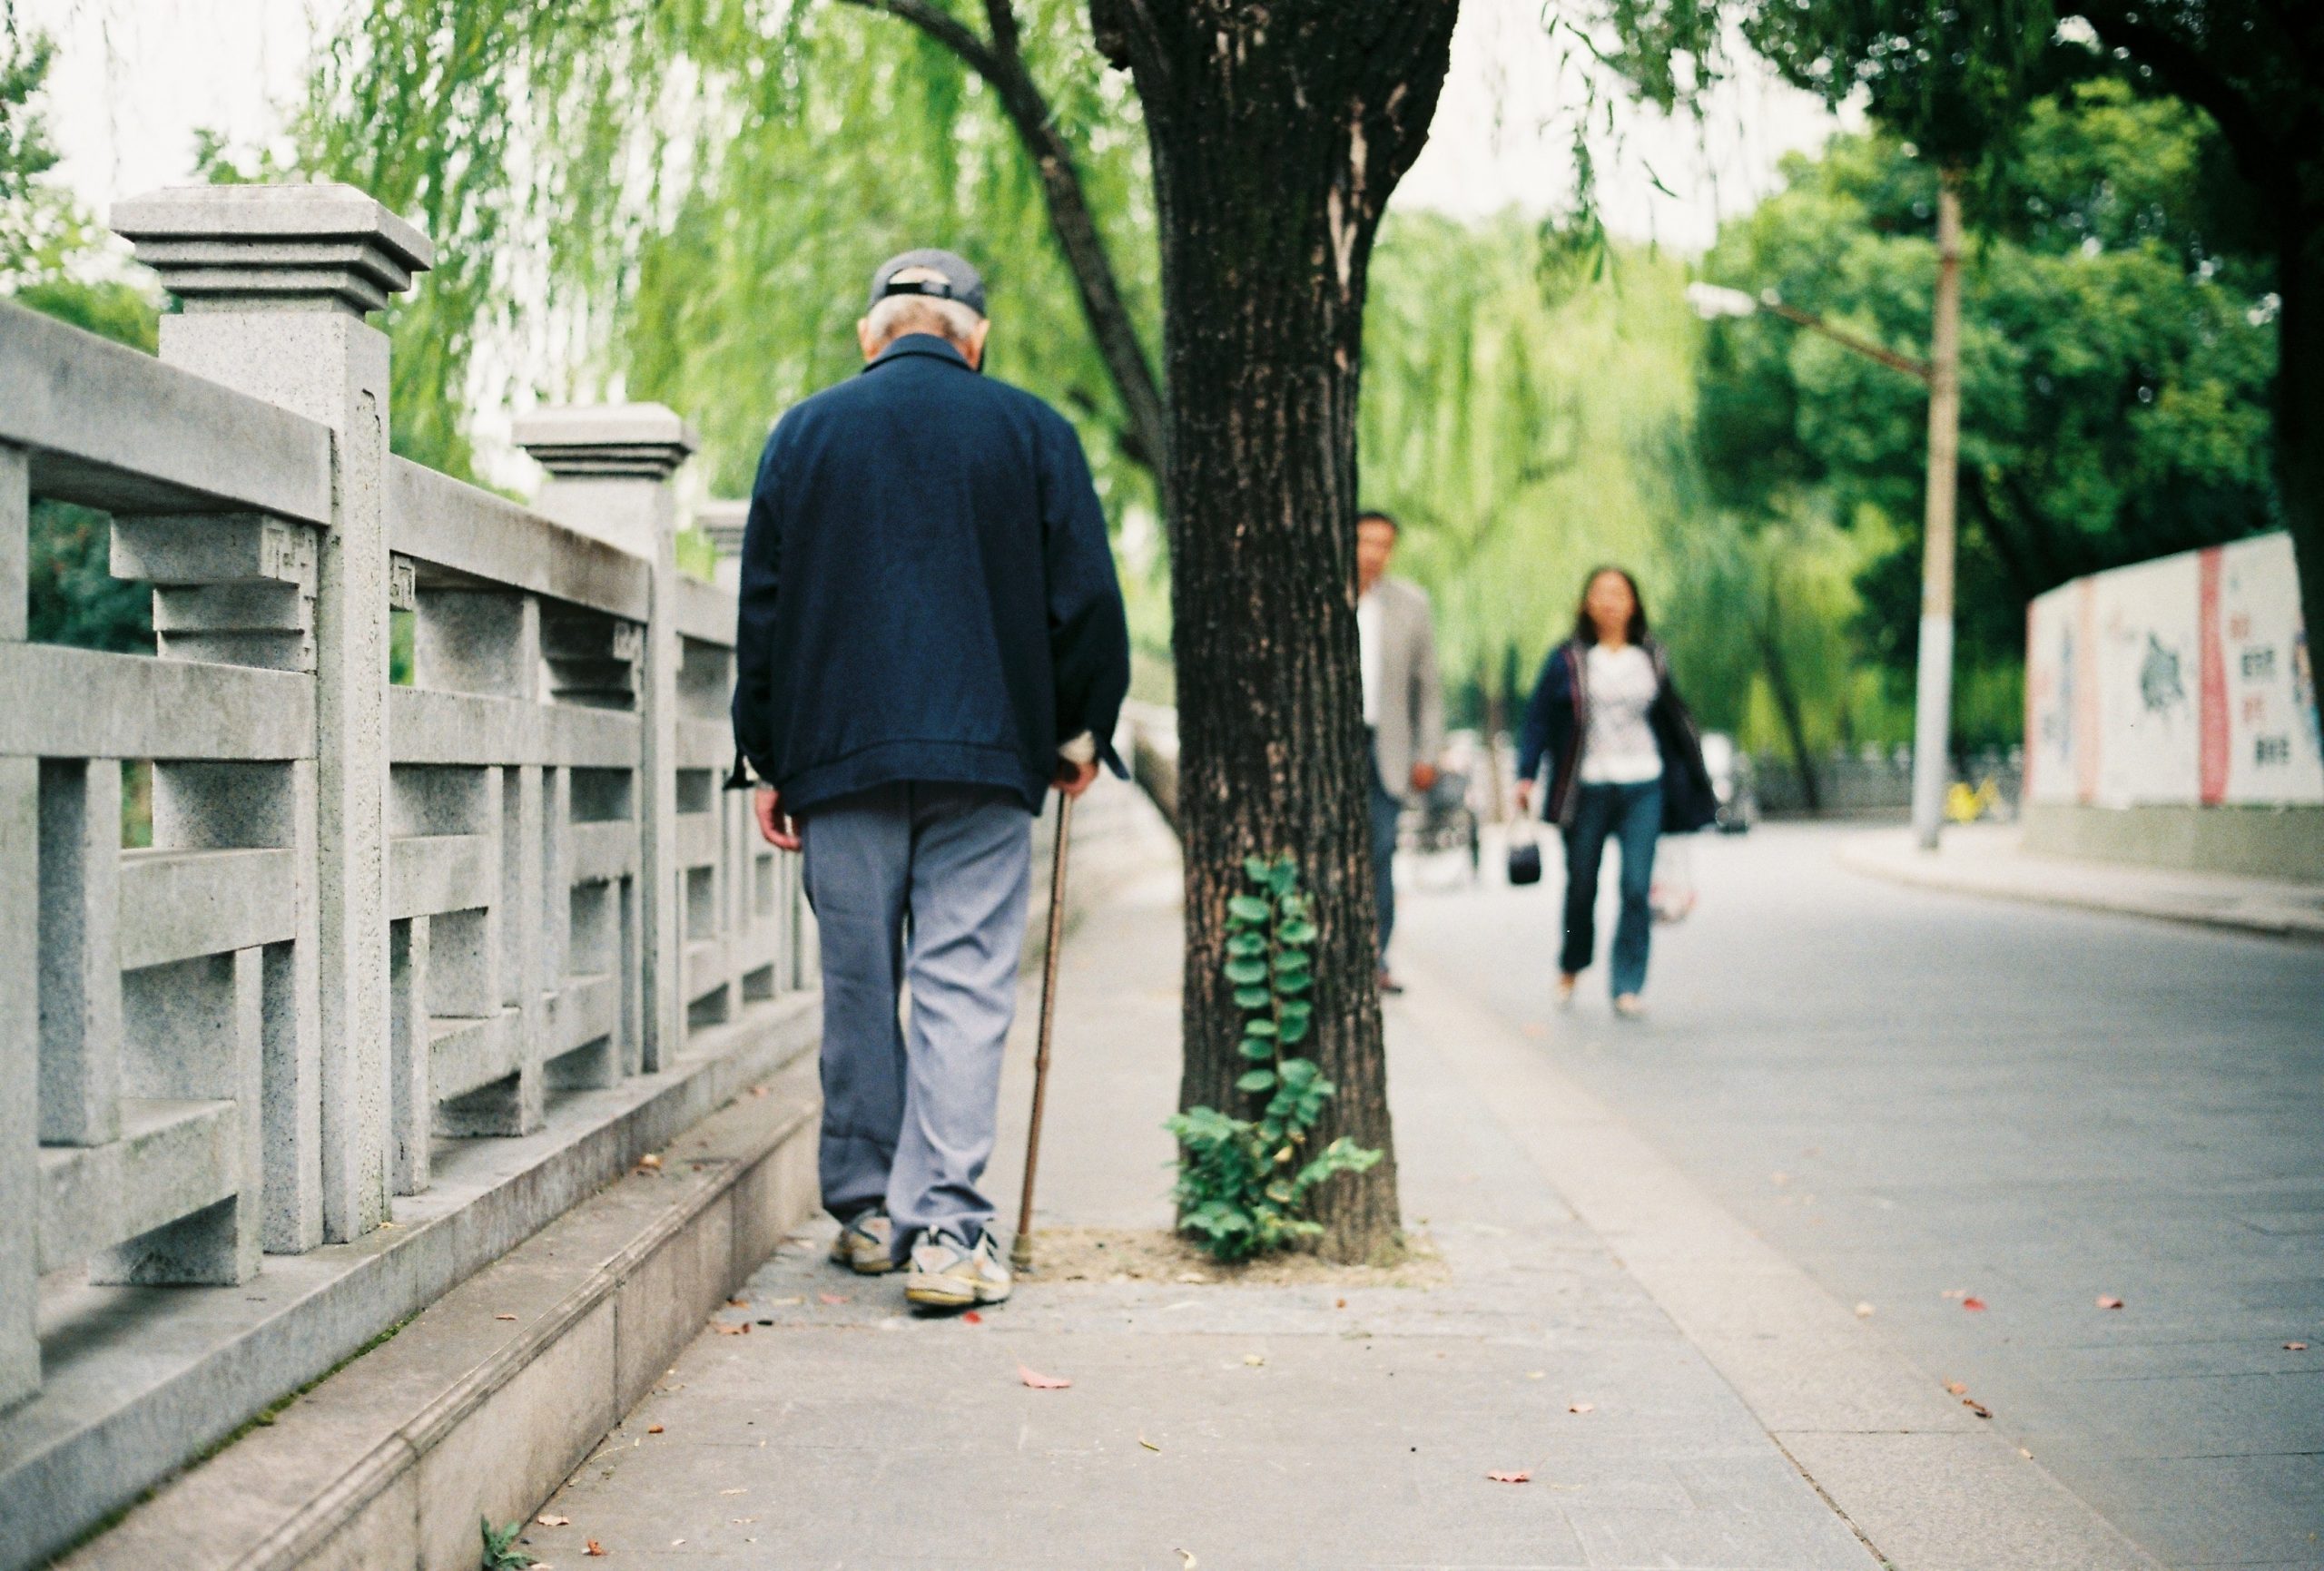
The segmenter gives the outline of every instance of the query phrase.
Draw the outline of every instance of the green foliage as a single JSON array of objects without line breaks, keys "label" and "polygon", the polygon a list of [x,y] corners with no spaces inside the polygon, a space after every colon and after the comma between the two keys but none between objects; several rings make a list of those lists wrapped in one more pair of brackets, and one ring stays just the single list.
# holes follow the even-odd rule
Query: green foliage
[{"label": "green foliage", "polygon": [[1335,1088],[1313,1060],[1290,1052],[1310,1034],[1313,1015],[1311,948],[1317,936],[1310,898],[1301,891],[1293,860],[1247,858],[1244,870],[1253,890],[1229,898],[1224,974],[1236,984],[1235,1003],[1245,1014],[1240,1056],[1250,1065],[1236,1083],[1240,1093],[1264,1100],[1248,1119],[1198,1105],[1166,1122],[1183,1149],[1176,1191],[1180,1227],[1219,1260],[1233,1261],[1294,1244],[1324,1230],[1305,1214],[1313,1190],[1336,1173],[1364,1172],[1382,1157],[1343,1136],[1310,1154],[1310,1137]]},{"label": "green foliage", "polygon": [[516,1546],[525,1524],[522,1519],[512,1522],[503,1528],[496,1529],[488,1519],[479,1518],[484,1550],[480,1571],[522,1571],[539,1563]]},{"label": "green foliage", "polygon": [[[2249,223],[2233,187],[2215,181],[2219,153],[2209,124],[2170,101],[2139,101],[2117,82],[2095,81],[2034,105],[2019,145],[2019,184],[2007,206],[1989,206],[1964,270],[1960,654],[1965,677],[2016,664],[2026,599],[2075,574],[2264,530],[2275,517],[2267,388],[2276,366],[2268,269],[2237,249]],[[1710,500],[1752,523],[1786,518],[1856,532],[1869,549],[1856,580],[1863,644],[1901,687],[1915,660],[1925,450],[1925,390],[1908,378],[1764,313],[1713,324],[1705,339],[1697,435]],[[1928,232],[1936,178],[1895,134],[1837,137],[1819,159],[1789,161],[1787,189],[1723,231],[1702,268],[1707,278],[1756,293],[1767,289],[1856,334],[1913,354],[1924,353],[1935,262]],[[2016,731],[2016,716],[1995,715],[2004,735]]]},{"label": "green foliage", "polygon": [[153,652],[150,587],[142,582],[115,579],[110,575],[110,522],[104,514],[68,504],[35,503],[28,532],[28,635],[33,641],[133,653]]}]

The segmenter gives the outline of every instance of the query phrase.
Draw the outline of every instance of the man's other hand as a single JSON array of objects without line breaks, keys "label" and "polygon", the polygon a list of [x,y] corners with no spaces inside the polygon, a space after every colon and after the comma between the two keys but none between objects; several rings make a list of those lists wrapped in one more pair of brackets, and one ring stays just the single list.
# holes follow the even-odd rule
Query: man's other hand
[{"label": "man's other hand", "polygon": [[1098,777],[1098,766],[1095,761],[1078,762],[1060,757],[1058,761],[1053,781],[1057,790],[1066,797],[1078,799]]},{"label": "man's other hand", "polygon": [[758,826],[763,838],[771,844],[783,850],[798,852],[803,843],[798,824],[782,810],[779,791],[762,785],[753,792],[753,804]]},{"label": "man's other hand", "polygon": [[1531,780],[1517,781],[1515,788],[1515,802],[1518,812],[1521,815],[1530,812],[1534,784]]},{"label": "man's other hand", "polygon": [[1411,789],[1417,793],[1425,793],[1433,788],[1439,777],[1439,771],[1432,762],[1415,761],[1411,770]]}]

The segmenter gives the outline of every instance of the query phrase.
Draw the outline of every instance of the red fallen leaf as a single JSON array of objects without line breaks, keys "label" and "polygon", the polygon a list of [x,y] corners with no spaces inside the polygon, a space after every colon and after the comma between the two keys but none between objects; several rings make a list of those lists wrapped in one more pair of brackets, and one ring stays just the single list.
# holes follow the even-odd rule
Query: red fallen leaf
[{"label": "red fallen leaf", "polygon": [[665,1426],[657,1423],[648,1426],[645,1432],[650,1435],[657,1435],[665,1432]]},{"label": "red fallen leaf", "polygon": [[1961,1301],[1964,1311],[1984,1311],[1987,1306],[1982,1299],[1974,1296],[1967,1296]]},{"label": "red fallen leaf", "polygon": [[1990,1419],[1992,1415],[1989,1409],[1982,1404],[1970,1398],[1963,1397],[1963,1405],[1970,1409],[1975,1416],[1981,1419]]},{"label": "red fallen leaf", "polygon": [[1489,1471],[1486,1475],[1489,1480],[1509,1484],[1521,1484],[1529,1482],[1531,1478],[1530,1470],[1517,1471]]},{"label": "red fallen leaf", "polygon": [[2304,1341],[2288,1341],[2282,1344],[2284,1350],[2298,1351],[2303,1351],[2308,1350],[2308,1344]]},{"label": "red fallen leaf", "polygon": [[819,1292],[817,1296],[824,1305],[838,1305],[850,1301],[850,1295],[835,1294],[828,1292]]},{"label": "red fallen leaf", "polygon": [[596,1540],[590,1539],[586,1542],[585,1556],[595,1557],[606,1556],[606,1552]]},{"label": "red fallen leaf", "polygon": [[964,1312],[960,1318],[964,1323],[974,1325],[981,1325],[982,1318],[978,1311],[972,1310]]},{"label": "red fallen leaf", "polygon": [[2102,1310],[2118,1311],[2124,1308],[2124,1301],[2117,1296],[2098,1296],[2095,1306]]},{"label": "red fallen leaf", "polygon": [[1018,1371],[1022,1383],[1029,1389],[1046,1390],[1068,1389],[1072,1384],[1071,1379],[1041,1374],[1020,1363]]}]

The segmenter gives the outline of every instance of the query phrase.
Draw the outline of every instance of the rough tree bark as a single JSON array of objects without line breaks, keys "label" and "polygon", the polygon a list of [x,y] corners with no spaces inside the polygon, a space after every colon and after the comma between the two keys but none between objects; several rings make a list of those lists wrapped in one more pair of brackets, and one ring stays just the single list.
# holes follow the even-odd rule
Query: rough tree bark
[{"label": "rough tree bark", "polygon": [[1221,972],[1224,910],[1247,854],[1292,853],[1319,906],[1314,1055],[1340,1090],[1319,1141],[1344,1134],[1389,1154],[1365,1175],[1335,1179],[1318,1193],[1327,1253],[1360,1259],[1389,1242],[1400,1221],[1377,1002],[1354,597],[1355,423],[1367,264],[1384,203],[1422,148],[1444,74],[1458,0],[1092,0],[1092,24],[1102,53],[1134,74],[1148,130],[1161,237],[1175,646],[1181,741],[1180,829],[1186,865],[1185,1064],[1180,1103],[1240,1110],[1251,1099],[1235,1091],[1239,1016]]}]

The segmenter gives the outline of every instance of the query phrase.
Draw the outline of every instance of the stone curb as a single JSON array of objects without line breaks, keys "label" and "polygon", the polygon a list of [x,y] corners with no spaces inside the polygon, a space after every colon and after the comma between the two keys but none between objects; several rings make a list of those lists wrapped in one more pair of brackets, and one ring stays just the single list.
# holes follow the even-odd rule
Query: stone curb
[{"label": "stone curb", "polygon": [[[428,1193],[397,1202],[399,1222],[353,1243],[269,1259],[266,1276],[248,1291],[72,1287],[60,1309],[91,1350],[53,1370],[39,1396],[10,1413],[0,1446],[0,1571],[36,1566],[286,1393],[324,1374],[382,1331],[418,1314],[619,1178],[642,1154],[664,1146],[756,1082],[811,1056],[821,1027],[817,995],[797,993],[753,1008],[730,1025],[701,1033],[676,1066],[604,1091],[581,1094],[534,1136],[468,1141]],[[121,1342],[123,1326],[134,1324],[135,1344]]]},{"label": "stone curb", "polygon": [[120,1526],[61,1564],[68,1571],[170,1566],[281,1571],[294,1567],[419,1567],[430,1571],[471,1571],[480,1558],[479,1521],[526,1520],[646,1390],[718,1306],[815,1206],[816,1065],[801,1055],[779,1073],[763,1097],[743,1096],[670,1144],[658,1173],[635,1172],[579,1205],[438,1301],[391,1340],[330,1377],[277,1417],[133,1512]]},{"label": "stone curb", "polygon": [[1804,1272],[1747,1228],[1541,1052],[1433,977],[1409,975],[1404,1007],[1425,1018],[1443,1052],[1489,1104],[1554,1110],[1545,1116],[1504,1124],[1567,1203],[1736,1392],[1776,1444],[1887,1571],[2157,1571],[2156,1563],[2038,1465],[1984,1425]]},{"label": "stone curb", "polygon": [[1850,837],[1836,851],[1838,863],[1851,871],[1918,888],[2218,928],[2276,937],[2324,940],[2324,913],[2273,903],[2263,894],[2240,900],[2230,894],[2209,900],[2159,889],[2109,889],[2103,880],[2112,874],[2138,875],[2140,869],[2096,869],[2094,879],[2074,880],[2074,863],[2049,859],[2034,859],[2017,868],[1965,866],[1923,855],[1890,833]]}]

